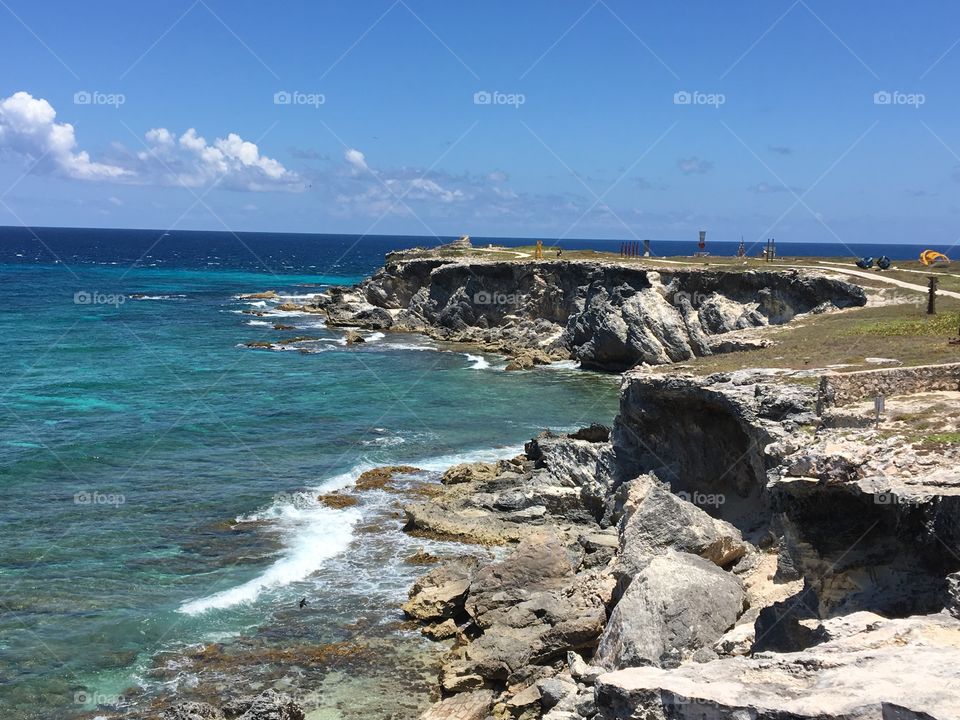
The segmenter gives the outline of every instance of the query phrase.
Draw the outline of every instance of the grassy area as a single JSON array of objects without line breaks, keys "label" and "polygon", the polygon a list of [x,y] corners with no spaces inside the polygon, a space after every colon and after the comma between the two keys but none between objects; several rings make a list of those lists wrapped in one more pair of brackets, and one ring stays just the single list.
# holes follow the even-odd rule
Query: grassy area
[{"label": "grassy area", "polygon": [[698,373],[727,372],[747,367],[775,367],[800,370],[832,366],[846,366],[838,370],[868,369],[885,366],[867,362],[866,358],[894,358],[906,365],[936,364],[960,361],[960,345],[948,345],[948,338],[956,336],[960,318],[960,301],[941,299],[939,316],[927,316],[924,308],[912,304],[859,308],[813,316],[765,331],[774,344],[770,347],[744,352],[703,357],[684,363],[685,367]]},{"label": "grassy area", "polygon": [[[871,277],[847,276],[848,280],[867,288],[882,289],[917,302],[855,309],[814,316],[766,331],[766,336],[775,342],[771,347],[744,352],[700,358],[684,363],[684,368],[699,373],[730,371],[746,367],[777,367],[797,370],[836,366],[851,370],[875,368],[885,365],[865,362],[867,358],[893,358],[905,365],[933,364],[960,361],[960,346],[948,344],[947,339],[957,336],[960,325],[960,300],[939,296],[937,316],[926,316],[925,293],[885,283],[883,279],[893,279],[925,287],[929,274],[938,276],[941,290],[960,291],[960,268],[925,268],[919,261],[897,261],[894,269],[886,271],[862,271],[848,258],[782,258],[772,264],[757,258],[716,257],[620,258],[618,253],[589,250],[564,250],[563,259],[622,263],[665,270],[683,267],[735,271],[805,268],[824,271],[846,270],[869,273]],[[443,257],[526,262],[533,258],[534,246],[443,251]],[[556,260],[556,251],[544,247],[544,261]],[[843,278],[842,274],[830,272],[834,277]]]},{"label": "grassy area", "polygon": [[919,317],[905,318],[889,318],[864,320],[852,326],[847,330],[848,334],[859,336],[866,335],[888,337],[913,337],[917,338],[938,337],[956,338],[960,332],[960,313],[948,312],[940,312],[936,315],[930,316],[925,314]]}]

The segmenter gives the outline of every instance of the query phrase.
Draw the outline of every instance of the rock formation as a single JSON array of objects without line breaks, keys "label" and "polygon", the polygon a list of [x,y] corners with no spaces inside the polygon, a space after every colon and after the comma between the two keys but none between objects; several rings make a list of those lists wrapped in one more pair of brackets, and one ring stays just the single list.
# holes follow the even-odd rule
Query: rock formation
[{"label": "rock formation", "polygon": [[428,717],[441,719],[443,706],[459,697],[480,717],[567,720],[750,718],[767,720],[960,718],[960,590],[960,452],[955,448],[932,457],[914,451],[906,438],[884,434],[869,426],[832,428],[829,418],[816,415],[816,387],[779,381],[760,370],[700,377],[635,370],[624,377],[620,411],[612,431],[597,426],[566,435],[543,433],[526,445],[524,456],[471,470],[455,468],[440,495],[407,507],[411,528],[474,541],[515,545],[511,553],[493,563],[438,567],[412,590],[407,614],[424,622],[427,636],[454,638],[439,679],[444,699]]},{"label": "rock formation", "polygon": [[734,272],[686,269],[656,271],[622,264],[594,261],[496,261],[445,257],[435,252],[424,257],[398,253],[388,257],[386,267],[353,289],[335,289],[321,302],[329,324],[425,333],[440,340],[470,343],[517,358],[518,369],[553,359],[576,359],[586,368],[621,371],[640,363],[663,364],[741,348],[757,341],[737,337],[737,331],[785,323],[800,314],[866,304],[865,294],[859,287],[817,274],[794,271],[756,271]]}]

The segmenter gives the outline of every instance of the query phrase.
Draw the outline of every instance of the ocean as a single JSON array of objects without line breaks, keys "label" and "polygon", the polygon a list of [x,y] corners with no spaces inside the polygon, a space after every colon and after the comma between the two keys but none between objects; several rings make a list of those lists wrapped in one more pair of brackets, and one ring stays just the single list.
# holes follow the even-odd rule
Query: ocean
[{"label": "ocean", "polygon": [[[318,316],[277,310],[282,301],[300,301],[325,286],[353,284],[376,269],[390,250],[453,239],[176,231],[0,228],[0,327],[4,345],[0,404],[0,716],[7,720],[147,716],[176,697],[212,698],[273,686],[285,689],[303,702],[312,718],[415,717],[429,700],[440,649],[403,622],[399,608],[410,582],[425,569],[409,559],[422,549],[441,557],[462,551],[454,545],[404,535],[397,495],[381,490],[364,493],[358,506],[334,510],[317,501],[317,494],[352,485],[363,469],[406,463],[423,469],[428,480],[455,462],[513,456],[542,429],[568,430],[593,422],[611,423],[617,407],[617,378],[561,366],[505,373],[503,359],[464,351],[416,336],[367,332],[365,344],[347,348],[341,330],[326,328]],[[847,248],[780,243],[780,254],[850,256]],[[913,259],[921,246],[864,247],[861,253]],[[312,338],[284,351],[249,348],[247,344],[296,336]],[[696,243],[653,242],[655,254],[693,253]],[[618,249],[617,241],[563,240],[563,248]],[[243,299],[239,295],[271,289],[280,293],[275,300]],[[714,254],[734,254],[737,242],[709,244]],[[531,240],[475,238],[477,243],[529,244]]]},{"label": "ocean", "polygon": [[[399,606],[422,567],[404,560],[422,548],[441,556],[457,548],[404,535],[395,493],[368,491],[356,507],[334,510],[316,501],[317,493],[351,485],[362,470],[401,462],[436,472],[460,461],[515,456],[524,442],[547,427],[562,430],[614,418],[617,379],[564,367],[504,373],[502,359],[441,346],[422,337],[365,332],[367,343],[347,349],[342,330],[326,329],[319,317],[276,310],[278,303],[305,298],[326,285],[352,284],[381,266],[386,251],[423,243],[422,238],[260,235],[47,229],[1,229],[0,239],[0,327],[4,345],[0,407],[0,716],[7,720],[132,716],[179,697],[214,698],[268,685],[286,688],[319,717],[417,716],[434,684],[437,647],[403,624]],[[251,349],[245,344],[294,336],[315,337],[292,352]],[[281,293],[275,301],[238,299],[240,294],[270,289]]]}]

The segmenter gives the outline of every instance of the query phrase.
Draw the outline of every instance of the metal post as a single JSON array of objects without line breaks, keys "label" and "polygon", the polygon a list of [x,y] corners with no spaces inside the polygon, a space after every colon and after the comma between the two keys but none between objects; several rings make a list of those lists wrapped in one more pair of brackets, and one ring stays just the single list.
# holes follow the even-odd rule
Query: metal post
[{"label": "metal post", "polygon": [[938,284],[938,278],[930,275],[929,280],[927,314],[930,315],[936,314],[936,295]]}]

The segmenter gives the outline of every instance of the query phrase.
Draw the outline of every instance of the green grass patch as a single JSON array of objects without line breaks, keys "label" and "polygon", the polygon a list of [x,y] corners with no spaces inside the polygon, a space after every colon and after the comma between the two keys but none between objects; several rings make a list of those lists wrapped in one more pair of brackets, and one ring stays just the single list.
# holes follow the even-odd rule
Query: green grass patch
[{"label": "green grass patch", "polygon": [[846,331],[846,335],[866,335],[886,337],[908,336],[913,337],[942,337],[957,336],[960,325],[960,314],[950,312],[913,319],[901,319],[877,320],[855,324]]},{"label": "green grass patch", "polygon": [[960,432],[946,432],[944,433],[936,433],[923,436],[916,438],[916,442],[920,448],[930,450],[944,449],[953,446],[960,445]]}]

